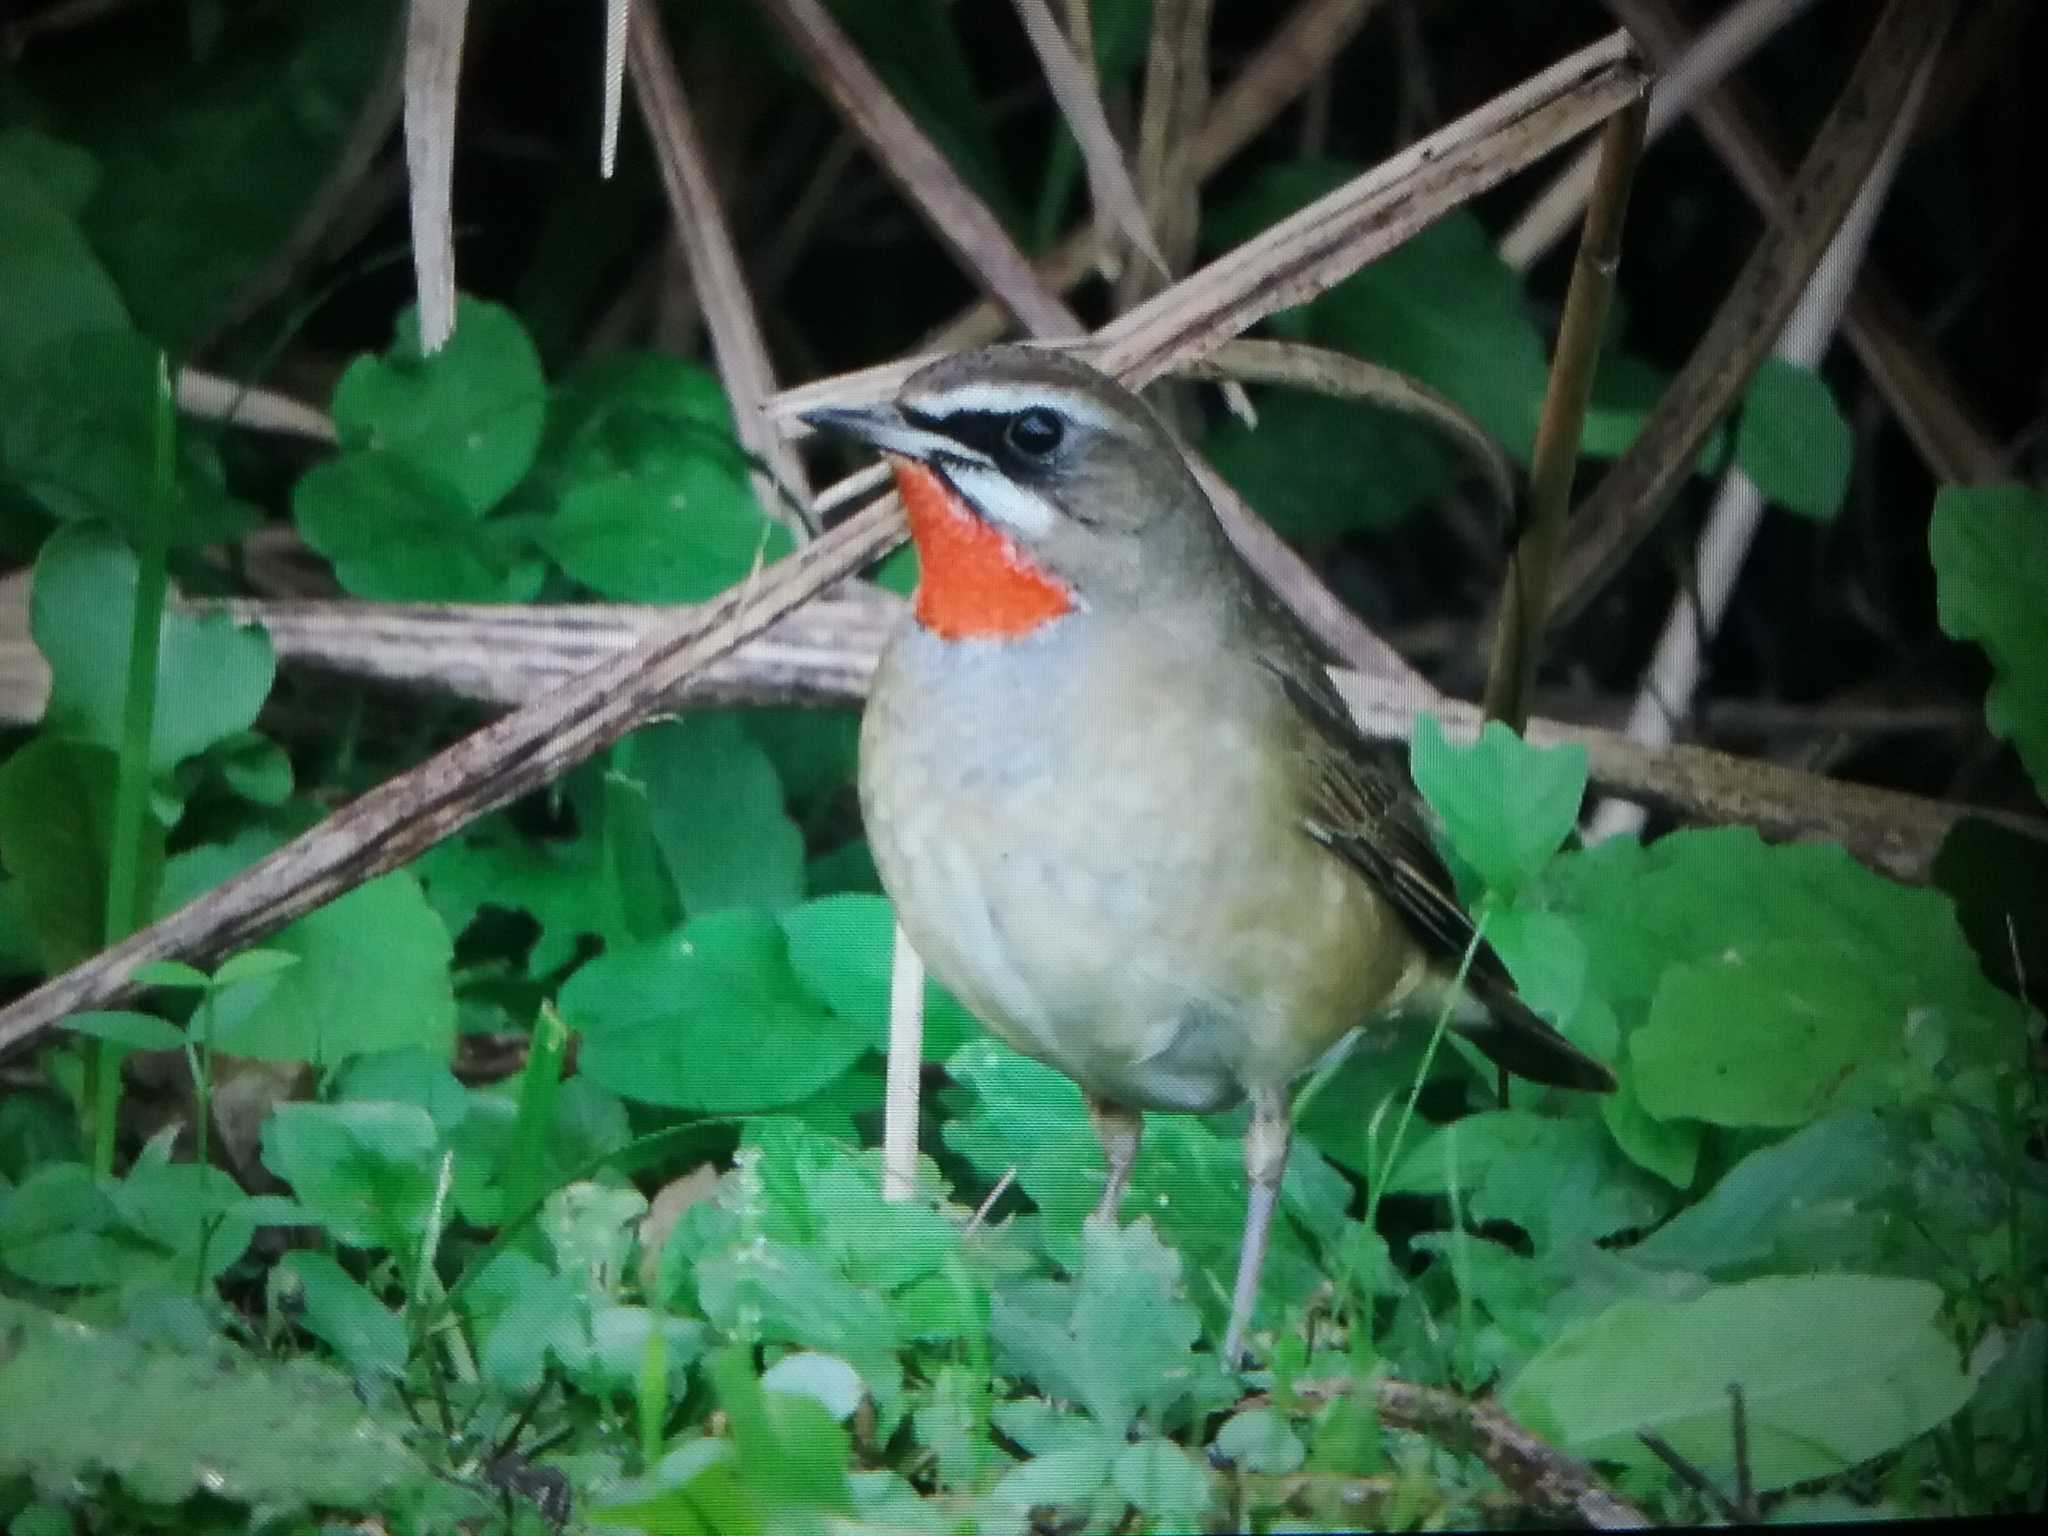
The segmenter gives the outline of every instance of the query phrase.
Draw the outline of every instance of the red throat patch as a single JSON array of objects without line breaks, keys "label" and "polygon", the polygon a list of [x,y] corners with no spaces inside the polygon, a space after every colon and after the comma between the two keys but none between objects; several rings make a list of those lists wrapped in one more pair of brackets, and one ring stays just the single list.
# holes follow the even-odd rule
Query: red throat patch
[{"label": "red throat patch", "polygon": [[914,605],[917,622],[944,639],[1009,638],[1025,635],[1074,609],[1071,591],[1026,559],[1010,538],[973,513],[938,473],[915,461],[891,455],[893,471],[920,558],[921,574]]}]

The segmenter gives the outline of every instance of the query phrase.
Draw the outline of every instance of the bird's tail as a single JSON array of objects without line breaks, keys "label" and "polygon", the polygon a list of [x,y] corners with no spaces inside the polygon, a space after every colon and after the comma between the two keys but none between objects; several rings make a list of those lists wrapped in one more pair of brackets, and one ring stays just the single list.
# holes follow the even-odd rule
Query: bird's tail
[{"label": "bird's tail", "polygon": [[1472,993],[1451,1020],[1452,1025],[1497,1066],[1536,1083],[1584,1091],[1611,1092],[1618,1085],[1611,1069],[1573,1044],[1554,1027],[1535,1013],[1508,985],[1472,981]]}]

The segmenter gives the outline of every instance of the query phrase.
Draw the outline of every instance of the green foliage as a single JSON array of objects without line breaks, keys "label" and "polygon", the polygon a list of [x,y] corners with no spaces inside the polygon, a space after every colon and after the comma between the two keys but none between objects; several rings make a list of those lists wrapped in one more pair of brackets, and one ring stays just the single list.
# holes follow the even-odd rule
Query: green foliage
[{"label": "green foliage", "polygon": [[1729,1387],[1740,1386],[1747,1418],[1751,1474],[1758,1489],[1769,1490],[1843,1471],[1881,1454],[1949,1418],[1971,1391],[1951,1340],[1937,1322],[1941,1292],[1923,1282],[1843,1273],[1765,1278],[1711,1289],[1694,1300],[1676,1302],[1626,1301],[1557,1340],[1522,1371],[1504,1397],[1510,1412],[1569,1450],[1643,1465],[1650,1457],[1636,1433],[1652,1428],[1684,1456],[1726,1484],[1734,1468]]},{"label": "green foliage", "polygon": [[[351,1054],[418,1045],[446,1053],[454,1035],[455,1007],[448,969],[452,949],[446,932],[410,874],[396,873],[365,883],[271,936],[270,947],[298,958],[293,967],[225,993],[216,1001],[214,1045],[238,1055],[330,1065]],[[277,840],[253,830],[228,843],[204,845],[173,857],[165,872],[164,909],[178,906],[222,882],[277,846]]]},{"label": "green foliage", "polygon": [[[55,735],[112,749],[121,745],[125,674],[136,599],[137,559],[130,549],[104,529],[88,526],[63,530],[45,543],[35,571],[30,627],[52,671],[52,688],[44,726]],[[181,763],[249,730],[271,689],[276,664],[268,636],[255,626],[239,625],[227,616],[167,613],[162,620],[153,730],[149,742],[149,770],[160,777]]]},{"label": "green foliage", "polygon": [[[685,711],[210,972],[176,961],[145,968],[130,1006],[72,1015],[39,1083],[0,1100],[0,1523],[26,1531],[336,1524],[543,1531],[557,1481],[574,1523],[669,1531],[1148,1529],[1499,1523],[1494,1480],[1463,1449],[1384,1430],[1363,1393],[1326,1398],[1307,1384],[1392,1372],[1505,1401],[1667,1520],[1692,1506],[1634,1437],[1654,1427],[1723,1484],[1734,1481],[1727,1384],[1743,1385],[1755,1474],[1772,1518],[2028,1506],[2041,1487],[2048,1205],[2026,1063],[2041,1024],[1985,978],[1978,955],[2032,975],[2025,862],[2000,843],[1948,860],[1941,893],[1896,886],[1826,848],[1774,848],[1730,830],[1573,850],[1587,761],[1492,729],[1461,750],[1425,719],[1412,761],[1456,871],[1528,1001],[1621,1075],[1611,1098],[1513,1090],[1405,1017],[1369,1030],[1304,1093],[1253,1335],[1271,1382],[1216,1361],[1244,1214],[1243,1114],[1150,1117],[1122,1227],[1090,1220],[1105,1175],[1076,1086],[988,1038],[935,980],[924,991],[926,1074],[914,1199],[885,1200],[878,1126],[895,920],[857,824],[853,711]],[[105,941],[110,869],[125,862],[168,912],[470,726],[468,710],[276,680],[263,635],[179,606],[164,623],[142,829],[115,838],[115,767],[141,548],[196,597],[248,590],[257,518],[285,513],[350,595],[387,600],[698,602],[735,589],[794,543],[759,504],[715,373],[593,335],[598,303],[631,322],[658,188],[644,140],[629,129],[615,183],[550,152],[539,249],[468,200],[459,244],[467,295],[450,345],[423,357],[381,214],[346,198],[312,249],[293,232],[326,183],[401,30],[397,4],[238,10],[203,1],[129,10],[27,48],[0,101],[0,537],[34,579],[31,633],[54,674],[48,715],[0,757],[0,968],[12,979],[72,965]],[[775,253],[760,296],[790,376],[905,349],[948,299],[862,164],[810,211],[860,229],[787,251],[754,205],[800,191],[829,119],[756,6],[722,0],[672,11],[679,47],[764,111],[795,164],[736,190],[744,237]],[[1494,256],[1488,223],[1463,210],[1269,328],[1405,368],[1457,401],[1527,461],[1560,265],[1525,283]],[[1202,447],[1377,622],[1437,619],[1374,578],[1442,557],[1442,530],[1372,541],[1457,487],[1461,465],[1431,430],[1384,410],[1262,390],[1258,428],[1218,423]],[[1048,244],[1083,211],[1072,144],[1042,101],[991,119],[966,11],[931,0],[831,0],[861,49],[999,217]],[[2048,779],[2039,496],[2009,486],[1943,492],[1931,535],[1943,626],[1991,657],[1990,724]],[[1743,467],[1773,502],[1817,521],[1837,513],[1852,469],[1849,428],[1818,377],[1772,362],[1697,468]],[[184,428],[165,485],[154,457],[163,362],[296,389],[333,377],[334,449],[234,429]],[[1290,162],[1285,130],[1231,169],[1205,239],[1241,240],[1357,170]],[[1670,383],[1616,318],[1597,376],[1586,454],[1620,453]],[[1096,0],[1093,44],[1112,112],[1122,115],[1150,34],[1145,0]],[[120,1140],[80,1133],[116,1050],[138,1051]],[[494,57],[540,22],[513,6],[477,36]],[[813,336],[817,268],[858,297]],[[493,187],[490,147],[461,163],[465,200]],[[916,574],[907,550],[873,575],[901,593]],[[1484,570],[1443,583],[1476,608]]]},{"label": "green foliage", "polygon": [[2017,485],[1944,488],[1937,496],[1929,534],[1942,628],[1957,638],[1977,641],[1990,657],[1995,677],[1986,697],[1986,719],[1993,731],[2014,744],[2037,788],[2048,797],[2048,610],[2040,596],[2048,587],[2048,497]]},{"label": "green foliage", "polygon": [[1849,484],[1854,447],[1851,429],[1820,375],[1774,356],[1768,357],[1747,392],[1736,436],[1737,462],[1768,501],[1806,517],[1826,521],[1839,511]]},{"label": "green foliage", "polygon": [[607,954],[580,970],[560,993],[563,1017],[586,1036],[581,1068],[600,1084],[645,1102],[719,1113],[753,1111],[790,1104],[817,1091],[848,1068],[862,1051],[879,1043],[871,1024],[846,1020],[812,998],[791,967],[784,935],[771,916],[750,909],[708,913],[672,934]]},{"label": "green foliage", "polygon": [[216,1344],[196,1350],[154,1346],[119,1330],[93,1328],[0,1296],[0,1333],[9,1343],[0,1360],[0,1476],[34,1476],[44,1487],[95,1486],[115,1478],[140,1499],[172,1504],[201,1489],[218,1498],[281,1512],[317,1506],[379,1508],[427,1474],[389,1422],[363,1409],[343,1378],[308,1359],[268,1365]]},{"label": "green foliage", "polygon": [[[23,903],[25,922],[43,966],[52,971],[67,967],[103,946],[107,905],[106,874],[111,856],[118,763],[112,749],[41,736],[15,751],[0,767],[0,852],[13,878],[9,887]],[[146,887],[154,883],[162,862],[163,827],[145,817],[139,870]]]},{"label": "green foliage", "polygon": [[1410,756],[1410,770],[1415,783],[1444,822],[1455,851],[1479,872],[1489,889],[1511,894],[1530,881],[1560,848],[1574,829],[1585,786],[1588,759],[1584,747],[1531,748],[1500,722],[1489,722],[1471,748],[1454,748],[1446,741],[1434,716],[1419,717]]},{"label": "green foliage", "polygon": [[[78,225],[78,216],[99,177],[98,165],[84,151],[31,131],[12,129],[0,134],[0,358],[23,360],[44,343],[80,332],[125,325],[127,317],[121,297]],[[9,377],[6,386],[10,403],[29,397],[24,380]]]}]

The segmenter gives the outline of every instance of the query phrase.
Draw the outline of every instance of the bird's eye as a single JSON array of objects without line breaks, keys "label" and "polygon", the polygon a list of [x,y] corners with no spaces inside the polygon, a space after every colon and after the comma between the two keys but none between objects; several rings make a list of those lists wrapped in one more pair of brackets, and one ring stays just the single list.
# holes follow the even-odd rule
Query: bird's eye
[{"label": "bird's eye", "polygon": [[1065,428],[1061,418],[1050,409],[1033,408],[1018,413],[1009,420],[1004,433],[1006,445],[1027,458],[1044,459],[1057,450],[1063,440]]}]

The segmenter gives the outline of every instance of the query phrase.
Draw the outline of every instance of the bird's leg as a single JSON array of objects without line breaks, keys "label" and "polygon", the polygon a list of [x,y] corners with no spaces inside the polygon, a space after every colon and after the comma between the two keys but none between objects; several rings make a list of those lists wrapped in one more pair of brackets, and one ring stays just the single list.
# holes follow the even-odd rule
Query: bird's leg
[{"label": "bird's leg", "polygon": [[1085,1092],[1084,1097],[1093,1126],[1104,1153],[1108,1175],[1105,1189],[1094,1215],[1114,1225],[1118,1222],[1121,1202],[1139,1151],[1142,1138],[1143,1121],[1141,1112]]},{"label": "bird's leg", "polygon": [[1224,1355],[1227,1366],[1237,1368],[1257,1297],[1261,1272],[1291,1143],[1290,1091],[1284,1086],[1255,1089],[1251,1097],[1252,1113],[1244,1148],[1248,1190],[1246,1219]]}]

